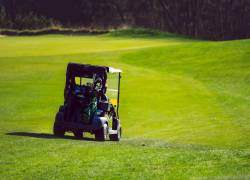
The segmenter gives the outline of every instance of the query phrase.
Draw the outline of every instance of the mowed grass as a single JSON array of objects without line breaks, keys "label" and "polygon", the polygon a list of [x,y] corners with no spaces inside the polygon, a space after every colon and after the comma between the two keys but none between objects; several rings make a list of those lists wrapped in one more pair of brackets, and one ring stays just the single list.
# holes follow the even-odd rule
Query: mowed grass
[{"label": "mowed grass", "polygon": [[[250,40],[246,40],[219,42],[199,41],[167,34],[148,33],[133,31],[121,31],[105,35],[91,36],[73,36],[53,35],[26,37],[0,37],[0,167],[0,174],[2,179],[148,179],[250,179]],[[63,139],[55,138],[52,134],[53,121],[59,105],[63,103],[63,93],[66,67],[68,62],[74,62],[113,66],[124,70],[121,85],[121,99],[120,116],[123,128],[123,138],[119,143],[113,142],[93,142],[93,136],[89,135],[83,140],[75,140],[70,133]]]}]

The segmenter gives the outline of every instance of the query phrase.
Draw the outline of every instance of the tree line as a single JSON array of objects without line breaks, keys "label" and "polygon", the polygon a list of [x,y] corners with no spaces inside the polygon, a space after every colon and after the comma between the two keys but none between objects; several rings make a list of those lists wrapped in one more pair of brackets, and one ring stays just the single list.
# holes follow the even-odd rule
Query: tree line
[{"label": "tree line", "polygon": [[59,24],[64,27],[78,27],[101,28],[105,29],[114,28],[118,28],[123,26],[136,27],[142,27],[161,30],[200,38],[217,40],[226,39],[246,38],[250,37],[250,0],[163,0],[76,0],[0,0],[0,28],[29,29],[48,27],[54,24]]}]

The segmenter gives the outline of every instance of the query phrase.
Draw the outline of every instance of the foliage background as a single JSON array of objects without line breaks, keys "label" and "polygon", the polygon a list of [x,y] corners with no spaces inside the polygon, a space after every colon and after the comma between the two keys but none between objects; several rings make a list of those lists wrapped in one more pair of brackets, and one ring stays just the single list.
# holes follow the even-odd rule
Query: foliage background
[{"label": "foliage background", "polygon": [[36,29],[48,27],[60,26],[73,28],[85,27],[99,29],[105,29],[127,27],[141,27],[155,29],[192,36],[198,38],[218,40],[245,38],[250,37],[250,0],[179,0],[175,1],[171,0],[140,0],[136,1],[128,0],[56,0],[51,1],[47,0],[0,0],[0,28],[28,29]]}]

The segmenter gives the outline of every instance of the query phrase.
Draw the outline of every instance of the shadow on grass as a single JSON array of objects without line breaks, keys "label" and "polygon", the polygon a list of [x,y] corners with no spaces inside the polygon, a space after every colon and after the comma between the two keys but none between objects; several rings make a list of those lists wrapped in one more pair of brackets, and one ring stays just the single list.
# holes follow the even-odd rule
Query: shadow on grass
[{"label": "shadow on grass", "polygon": [[119,29],[114,31],[110,31],[109,33],[103,35],[106,36],[114,37],[123,38],[121,37],[130,38],[135,38],[158,39],[171,39],[184,41],[185,40],[192,40],[193,42],[194,38],[193,37],[177,34],[166,32],[159,31],[157,30],[141,28],[131,28],[127,29]]},{"label": "shadow on grass", "polygon": [[55,136],[52,134],[45,133],[41,133],[25,132],[8,132],[10,133],[6,133],[6,135],[18,136],[31,137],[45,139],[64,139],[79,140],[91,141],[95,141],[95,139],[86,137],[84,137],[80,139],[78,139],[72,136],[68,136],[60,137]]}]

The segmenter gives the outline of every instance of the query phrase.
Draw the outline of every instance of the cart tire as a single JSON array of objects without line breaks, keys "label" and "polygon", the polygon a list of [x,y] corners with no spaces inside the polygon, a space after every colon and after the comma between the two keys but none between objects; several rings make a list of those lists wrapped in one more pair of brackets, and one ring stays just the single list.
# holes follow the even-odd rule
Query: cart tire
[{"label": "cart tire", "polygon": [[120,127],[118,128],[117,129],[117,134],[110,134],[109,137],[111,141],[120,141],[122,133],[122,128]]},{"label": "cart tire", "polygon": [[105,141],[107,139],[108,135],[108,125],[105,123],[102,128],[96,131],[95,133],[95,137],[96,141]]},{"label": "cart tire", "polygon": [[59,137],[63,137],[65,133],[65,131],[61,126],[56,123],[54,123],[53,131],[54,135]]},{"label": "cart tire", "polygon": [[53,133],[54,135],[59,137],[63,137],[65,133],[65,131],[61,124],[63,120],[63,114],[62,112],[58,112],[56,115],[56,116],[53,128]]}]

